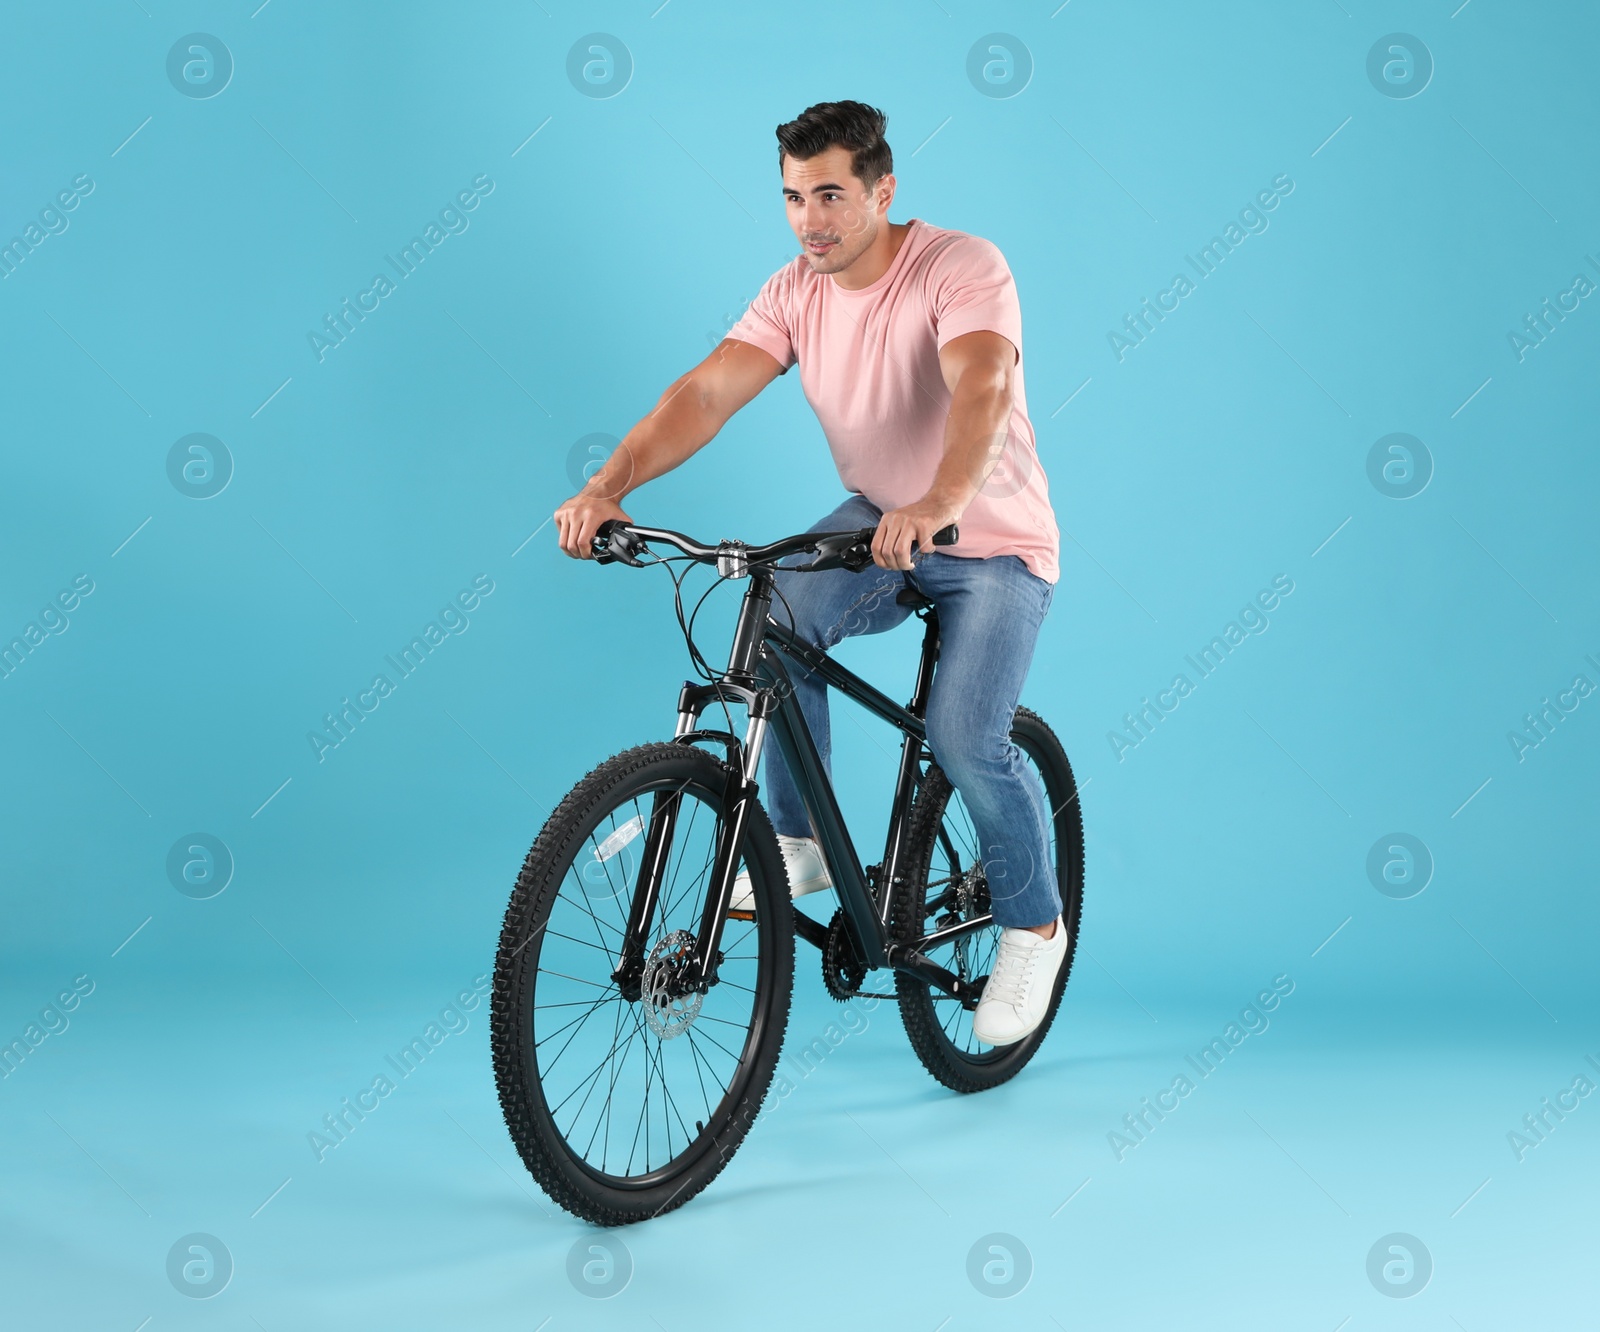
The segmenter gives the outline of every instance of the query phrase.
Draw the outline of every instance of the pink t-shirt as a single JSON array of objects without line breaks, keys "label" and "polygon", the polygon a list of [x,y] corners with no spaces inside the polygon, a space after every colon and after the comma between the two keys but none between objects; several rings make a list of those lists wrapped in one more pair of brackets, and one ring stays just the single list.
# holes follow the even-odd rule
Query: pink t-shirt
[{"label": "pink t-shirt", "polygon": [[996,331],[1018,348],[1008,440],[996,467],[960,519],[960,543],[939,550],[965,557],[1018,556],[1037,577],[1053,583],[1059,580],[1059,537],[1026,406],[1022,357],[1021,316],[1014,280],[1000,250],[986,239],[913,220],[891,265],[877,281],[857,292],[840,287],[829,274],[814,274],[802,254],[770,277],[727,337],[751,343],[772,355],[785,370],[798,362],[803,390],[821,423],[842,481],[886,512],[923,498],[944,453],[944,437],[951,397],[940,370],[938,350],[958,335],[978,330]]}]

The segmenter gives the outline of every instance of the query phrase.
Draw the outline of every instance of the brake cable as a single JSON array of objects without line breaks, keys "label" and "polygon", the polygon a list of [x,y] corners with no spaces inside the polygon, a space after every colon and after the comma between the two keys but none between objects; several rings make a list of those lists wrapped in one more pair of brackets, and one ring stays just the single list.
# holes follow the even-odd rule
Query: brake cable
[{"label": "brake cable", "polygon": [[[675,615],[694,669],[699,678],[714,684],[722,674],[712,668],[695,641],[693,633],[696,620],[707,599],[724,583],[739,575],[719,573],[714,580],[702,593],[686,617],[684,611],[683,586],[692,566],[708,562],[689,555],[662,556],[646,549],[651,558],[641,564],[665,566],[674,585],[674,603]],[[771,588],[783,606],[791,633],[796,632],[797,618],[792,606],[774,580]],[[718,694],[718,702],[724,713],[730,734],[736,733],[727,699]],[[809,572],[804,566],[787,566],[776,564],[773,571]],[[686,566],[682,571],[674,570],[671,565],[681,563]]]}]

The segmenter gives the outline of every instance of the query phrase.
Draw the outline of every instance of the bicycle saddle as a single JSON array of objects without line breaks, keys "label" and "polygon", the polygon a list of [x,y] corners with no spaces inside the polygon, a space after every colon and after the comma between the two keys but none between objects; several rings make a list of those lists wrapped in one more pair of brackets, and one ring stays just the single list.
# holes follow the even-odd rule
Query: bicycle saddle
[{"label": "bicycle saddle", "polygon": [[905,586],[896,596],[897,604],[908,607],[915,611],[933,607],[934,601],[911,582],[908,574],[905,579]]}]

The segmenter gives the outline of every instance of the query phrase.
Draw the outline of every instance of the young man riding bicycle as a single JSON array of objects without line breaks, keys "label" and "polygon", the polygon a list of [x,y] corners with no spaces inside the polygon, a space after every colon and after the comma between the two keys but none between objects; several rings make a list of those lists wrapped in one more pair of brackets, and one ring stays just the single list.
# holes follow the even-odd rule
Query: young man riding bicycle
[{"label": "young man riding bicycle", "polygon": [[[597,529],[608,520],[632,521],[618,504],[629,492],[686,461],[767,384],[795,363],[850,498],[810,529],[823,532],[877,525],[871,571],[778,575],[778,587],[799,636],[825,650],[851,634],[883,632],[912,613],[895,596],[908,580],[933,601],[940,619],[941,649],[926,717],[929,749],[964,800],[980,838],[995,922],[1003,927],[998,956],[972,1021],[976,1038],[996,1047],[1025,1039],[1043,1020],[1069,942],[1047,844],[1048,811],[1010,736],[1012,719],[1058,576],[1058,534],[1025,405],[1019,305],[1012,276],[996,246],[972,235],[886,217],[896,189],[883,114],[856,101],[817,104],[778,129],[783,198],[802,253],[770,278],[717,350],[667,389],[654,411],[632,428],[608,462],[555,515],[561,549],[575,558],[589,558]],[[766,799],[795,897],[833,884],[790,774],[780,760],[764,768]],[[826,687],[817,679],[796,680],[797,698],[824,762],[830,749]],[[959,523],[959,544],[934,549],[933,533]]]}]

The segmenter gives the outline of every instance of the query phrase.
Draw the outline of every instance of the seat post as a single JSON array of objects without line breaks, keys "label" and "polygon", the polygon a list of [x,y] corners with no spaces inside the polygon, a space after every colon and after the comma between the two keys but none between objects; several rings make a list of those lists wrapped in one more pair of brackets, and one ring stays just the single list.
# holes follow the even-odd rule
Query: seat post
[{"label": "seat post", "polygon": [[908,607],[924,621],[925,627],[921,656],[912,699],[906,708],[920,719],[924,719],[934,669],[939,652],[939,626],[936,606],[932,598],[913,582],[910,571],[904,574],[905,587],[895,596],[897,604]]}]

